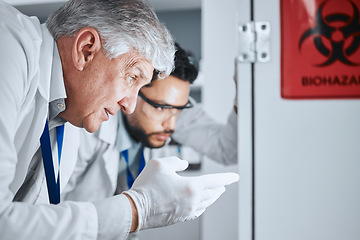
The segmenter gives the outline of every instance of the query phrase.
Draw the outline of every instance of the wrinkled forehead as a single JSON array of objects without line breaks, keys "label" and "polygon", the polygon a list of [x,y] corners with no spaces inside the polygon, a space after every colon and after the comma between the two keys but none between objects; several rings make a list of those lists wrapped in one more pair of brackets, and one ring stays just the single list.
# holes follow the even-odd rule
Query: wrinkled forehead
[{"label": "wrinkled forehead", "polygon": [[150,73],[152,78],[154,68],[150,60],[147,59],[143,56],[136,52],[129,52],[127,53],[126,54],[125,65],[130,68],[135,68],[133,67],[140,68],[145,68],[145,69],[150,71],[149,73],[149,75]]}]

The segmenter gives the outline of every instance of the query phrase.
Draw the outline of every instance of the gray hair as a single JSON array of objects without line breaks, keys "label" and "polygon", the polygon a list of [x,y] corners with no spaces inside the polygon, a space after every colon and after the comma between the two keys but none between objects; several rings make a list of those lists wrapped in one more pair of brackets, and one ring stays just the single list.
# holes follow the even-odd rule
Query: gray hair
[{"label": "gray hair", "polygon": [[62,36],[75,36],[83,27],[91,27],[97,30],[100,36],[106,57],[113,58],[130,51],[136,51],[152,63],[153,67],[158,71],[161,78],[168,76],[174,68],[174,57],[175,53],[174,40],[164,24],[160,23],[156,15],[146,0],[70,0],[58,10],[50,15],[46,23],[47,27],[55,40]]}]

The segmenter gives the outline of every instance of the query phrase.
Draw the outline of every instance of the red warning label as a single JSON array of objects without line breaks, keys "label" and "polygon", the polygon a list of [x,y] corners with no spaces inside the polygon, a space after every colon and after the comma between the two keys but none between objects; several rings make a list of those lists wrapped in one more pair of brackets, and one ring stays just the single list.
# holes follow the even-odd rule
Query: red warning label
[{"label": "red warning label", "polygon": [[324,98],[328,99],[339,98],[360,98],[360,0],[281,0],[281,94],[283,98],[292,99],[309,99]]}]

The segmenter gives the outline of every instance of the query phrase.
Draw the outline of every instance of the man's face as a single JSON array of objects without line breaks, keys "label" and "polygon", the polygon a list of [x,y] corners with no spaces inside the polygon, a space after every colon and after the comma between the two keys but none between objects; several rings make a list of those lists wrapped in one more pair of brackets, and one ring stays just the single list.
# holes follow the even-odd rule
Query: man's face
[{"label": "man's face", "polygon": [[[173,132],[175,128],[176,122],[181,110],[173,109],[159,109],[153,107],[138,95],[136,109],[132,114],[125,114],[125,120],[127,123],[127,129],[129,133],[135,140],[143,142],[148,147],[155,148],[162,147]],[[190,86],[189,82],[181,80],[171,75],[167,77],[168,78],[155,80],[150,87],[143,87],[140,92],[148,99],[157,104],[175,106],[179,107],[187,104],[189,94]]]},{"label": "man's face", "polygon": [[76,126],[83,127],[89,132],[93,132],[97,131],[101,123],[109,119],[108,113],[113,115],[121,109],[126,113],[130,113],[134,111],[138,92],[141,87],[149,83],[151,80],[154,68],[152,64],[135,52],[126,53],[112,59],[107,58],[101,50],[81,73],[76,75],[78,79],[65,83],[67,96],[66,101],[66,110],[60,115]]}]

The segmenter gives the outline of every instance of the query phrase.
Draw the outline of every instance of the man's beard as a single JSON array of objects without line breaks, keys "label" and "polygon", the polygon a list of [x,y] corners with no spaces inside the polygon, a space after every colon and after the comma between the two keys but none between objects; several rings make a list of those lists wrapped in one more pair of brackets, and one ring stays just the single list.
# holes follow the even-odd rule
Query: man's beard
[{"label": "man's beard", "polygon": [[123,115],[123,119],[125,124],[125,127],[127,131],[131,137],[133,139],[137,142],[141,142],[144,146],[151,148],[160,148],[164,146],[166,142],[166,141],[163,142],[165,143],[159,146],[155,146],[150,143],[149,139],[152,135],[165,133],[166,134],[170,134],[174,133],[174,130],[167,130],[160,132],[156,132],[148,134],[146,134],[144,130],[140,128],[135,126],[131,126],[128,120],[125,115]]}]

